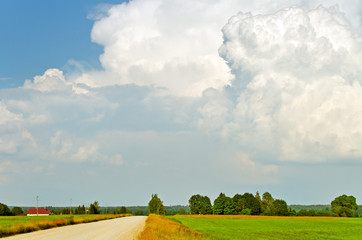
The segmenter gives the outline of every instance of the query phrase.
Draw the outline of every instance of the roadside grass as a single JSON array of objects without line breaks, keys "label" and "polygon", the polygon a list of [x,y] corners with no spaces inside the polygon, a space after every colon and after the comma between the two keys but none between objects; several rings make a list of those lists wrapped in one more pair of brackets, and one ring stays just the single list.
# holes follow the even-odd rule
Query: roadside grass
[{"label": "roadside grass", "polygon": [[121,217],[130,216],[130,214],[110,215],[61,215],[39,216],[18,216],[0,217],[0,237],[4,237],[13,235],[21,233],[26,233],[34,231],[40,230],[62,226],[83,223],[93,222],[110,219]]},{"label": "roadside grass", "polygon": [[245,216],[193,216],[189,217],[185,216],[175,216],[174,218],[183,224],[193,230],[204,233],[206,237],[213,240],[252,239],[361,239],[362,233],[362,219],[358,218],[334,218],[312,217],[271,217]]},{"label": "roadside grass", "polygon": [[145,229],[139,234],[138,240],[201,240],[208,239],[201,233],[191,230],[187,227],[179,223],[170,220],[165,217],[153,214],[150,214],[146,221]]}]

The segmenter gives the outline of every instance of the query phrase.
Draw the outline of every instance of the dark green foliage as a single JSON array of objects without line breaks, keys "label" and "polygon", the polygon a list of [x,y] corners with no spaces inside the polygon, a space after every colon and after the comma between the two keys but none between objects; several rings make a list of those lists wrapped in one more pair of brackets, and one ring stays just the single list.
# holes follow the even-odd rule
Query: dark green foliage
[{"label": "dark green foliage", "polygon": [[240,214],[243,215],[251,215],[251,209],[247,208],[246,208],[242,210]]},{"label": "dark green foliage", "polygon": [[288,208],[288,216],[297,216],[297,213],[294,209]]},{"label": "dark green foliage", "polygon": [[245,208],[250,209],[250,214],[253,215],[259,215],[261,212],[261,206],[259,201],[250,193],[244,193],[243,195],[237,194],[234,196],[232,200],[233,200],[235,206],[235,210],[236,214],[243,214],[241,213]]},{"label": "dark green foliage", "polygon": [[0,216],[11,216],[12,214],[8,206],[2,203],[0,203]]},{"label": "dark green foliage", "polygon": [[184,208],[180,208],[178,212],[179,215],[185,215],[186,214],[186,210]]},{"label": "dark green foliage", "polygon": [[318,211],[330,211],[331,209],[331,205],[287,205],[291,208],[297,211],[297,212],[303,209],[308,210],[313,210],[311,209]]},{"label": "dark green foliage", "polygon": [[255,199],[257,199],[260,204],[261,207],[262,205],[262,200],[258,191],[257,191],[255,195]]},{"label": "dark green foliage", "polygon": [[224,215],[235,214],[235,206],[233,200],[229,197],[225,196],[225,194],[224,193],[220,193],[219,197],[214,200],[214,214],[219,215]]},{"label": "dark green foliage", "polygon": [[235,207],[234,203],[231,198],[227,197],[226,196],[227,200],[225,201],[224,208],[224,213],[222,214],[227,215],[231,215],[235,214]]},{"label": "dark green foliage", "polygon": [[74,214],[81,215],[81,214],[85,214],[86,212],[85,206],[84,205],[80,206],[80,205],[74,210]]},{"label": "dark green foliage", "polygon": [[193,195],[189,200],[189,203],[191,214],[201,214],[203,215],[208,214],[212,214],[212,207],[210,199],[206,196],[202,196],[198,194],[197,195]]},{"label": "dark green foliage", "polygon": [[70,213],[70,209],[68,208],[64,208],[61,210],[61,214],[65,215],[69,215]]},{"label": "dark green foliage", "polygon": [[273,205],[274,199],[270,193],[269,192],[265,192],[262,196],[261,210],[263,213],[263,215],[273,215],[274,213],[274,209]]},{"label": "dark green foliage", "polygon": [[89,211],[90,214],[100,214],[100,209],[99,205],[97,201],[96,201],[92,204],[90,204]]},{"label": "dark green foliage", "polygon": [[358,209],[358,205],[356,203],[356,198],[352,196],[343,195],[338,197],[337,197],[331,202],[332,210],[331,208],[332,213],[338,216],[343,217],[352,217],[356,214],[353,213]]},{"label": "dark green foliage", "polygon": [[276,199],[276,201],[275,199],[273,203],[274,211],[274,215],[279,216],[288,216],[288,208],[287,204],[284,200]]},{"label": "dark green foliage", "polygon": [[160,215],[164,215],[166,214],[166,210],[164,206],[162,201],[161,200],[157,195],[158,194],[152,194],[152,197],[150,201],[149,202],[148,207],[149,213],[159,214]]},{"label": "dark green foliage", "polygon": [[246,208],[245,204],[246,206],[245,200],[241,194],[235,194],[233,198],[232,199],[234,203],[235,206],[235,210],[236,214],[241,214],[242,210]]},{"label": "dark green foliage", "polygon": [[[327,210],[322,210],[320,211],[312,209],[300,209],[302,210],[298,211],[296,215],[299,216],[331,216],[331,212]],[[295,211],[294,208],[293,210]]]},{"label": "dark green foliage", "polygon": [[143,216],[147,215],[144,211],[140,210],[138,210],[133,213],[135,216]]},{"label": "dark green foliage", "polygon": [[24,212],[22,208],[20,207],[13,207],[11,210],[12,215],[16,216],[17,215],[24,214]]}]

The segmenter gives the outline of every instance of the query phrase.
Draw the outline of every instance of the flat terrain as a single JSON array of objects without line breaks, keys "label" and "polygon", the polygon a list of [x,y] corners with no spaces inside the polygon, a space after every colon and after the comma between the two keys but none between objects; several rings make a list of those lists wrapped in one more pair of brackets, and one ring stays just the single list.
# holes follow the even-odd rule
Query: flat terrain
[{"label": "flat terrain", "polygon": [[119,218],[97,222],[73,225],[44,230],[25,234],[21,234],[3,239],[10,240],[65,240],[63,239],[72,240],[94,240],[98,239],[111,240],[129,240],[136,239],[138,235],[142,230],[145,224],[146,217],[142,216],[134,216],[128,217]]},{"label": "flat terrain", "polygon": [[214,216],[208,217],[204,217],[200,216],[196,217],[175,216],[170,218],[180,222],[193,230],[204,233],[206,237],[217,240],[230,239],[361,239],[362,233],[362,218],[322,218],[304,217],[300,218],[286,217],[250,217],[228,218],[228,216],[223,216],[219,218]]}]

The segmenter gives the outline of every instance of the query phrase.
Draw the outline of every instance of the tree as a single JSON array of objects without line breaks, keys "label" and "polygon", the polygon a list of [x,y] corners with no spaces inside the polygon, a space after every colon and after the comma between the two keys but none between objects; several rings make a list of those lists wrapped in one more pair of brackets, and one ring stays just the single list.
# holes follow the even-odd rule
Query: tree
[{"label": "tree", "polygon": [[212,214],[212,207],[210,199],[206,196],[202,196],[198,194],[197,195],[193,195],[189,200],[189,202],[191,214]]},{"label": "tree", "polygon": [[245,198],[240,194],[235,194],[233,198],[232,199],[234,203],[235,209],[236,214],[241,214],[242,210],[244,210],[246,207]]},{"label": "tree", "polygon": [[80,205],[75,209],[74,213],[77,214],[85,214],[85,206],[84,205],[80,206]]},{"label": "tree", "polygon": [[276,201],[275,199],[273,203],[274,211],[274,215],[279,216],[288,216],[288,208],[287,204],[284,200],[276,199]]},{"label": "tree", "polygon": [[123,205],[120,209],[120,213],[123,214],[129,213],[131,211],[128,209],[124,206]]},{"label": "tree", "polygon": [[186,214],[186,210],[184,208],[180,208],[178,212],[179,215],[185,215]]},{"label": "tree", "polygon": [[259,192],[257,191],[255,195],[255,199],[257,199],[260,204],[260,206],[262,206],[262,202]]},{"label": "tree", "polygon": [[243,198],[244,196],[245,202],[245,208],[247,208],[251,210],[251,215],[259,215],[261,212],[261,206],[259,202],[253,195],[254,194],[248,193],[244,193]]},{"label": "tree", "polygon": [[150,201],[149,200],[148,209],[150,213],[152,213],[160,215],[165,215],[166,211],[162,201],[161,200],[157,195],[158,194],[152,194],[152,197]]},{"label": "tree", "polygon": [[220,193],[220,195],[214,201],[214,214],[221,215],[226,215],[235,214],[235,206],[233,200],[229,197],[225,196],[225,194],[224,193]]},{"label": "tree", "polygon": [[0,203],[0,216],[11,216],[12,214],[9,208],[6,204]]},{"label": "tree", "polygon": [[262,196],[262,200],[261,209],[264,215],[273,215],[274,213],[274,209],[273,204],[274,200],[272,196],[269,192],[265,192]]},{"label": "tree", "polygon": [[24,212],[22,208],[20,207],[13,207],[11,210],[12,215],[16,216],[17,215],[23,214]]},{"label": "tree", "polygon": [[356,202],[356,198],[352,196],[342,195],[340,196],[335,198],[331,203],[332,208],[331,209],[332,213],[336,214],[337,216],[344,217],[353,217],[354,215],[354,211],[358,209],[358,206]]},{"label": "tree", "polygon": [[[261,206],[259,201],[250,193],[244,193],[243,195],[237,194],[234,196],[232,200],[233,200],[235,207],[236,214],[241,214],[241,212],[245,209],[249,209],[251,215],[256,215],[260,214],[261,210]],[[248,212],[249,211],[244,211],[244,213]]]},{"label": "tree", "polygon": [[98,202],[96,201],[92,204],[90,204],[89,211],[90,214],[99,214],[100,212],[100,207]]}]

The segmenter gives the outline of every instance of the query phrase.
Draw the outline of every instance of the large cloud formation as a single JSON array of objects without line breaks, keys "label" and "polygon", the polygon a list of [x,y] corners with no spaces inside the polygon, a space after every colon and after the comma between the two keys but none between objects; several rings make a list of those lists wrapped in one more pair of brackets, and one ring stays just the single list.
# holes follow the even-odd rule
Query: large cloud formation
[{"label": "large cloud formation", "polygon": [[321,161],[348,158],[360,158],[362,154],[359,146],[362,139],[362,128],[359,124],[362,120],[361,101],[362,91],[361,84],[362,80],[361,69],[362,57],[360,37],[353,32],[350,24],[336,7],[328,8],[320,7],[309,11],[296,7],[291,7],[269,15],[253,15],[249,13],[240,13],[230,19],[227,25],[223,28],[224,42],[220,49],[220,54],[228,63],[235,77],[232,83],[232,89],[236,91],[235,107],[229,109],[233,118],[222,128],[244,143],[249,142],[253,144],[263,143],[260,149],[274,152],[275,156],[283,160],[300,161]]},{"label": "large cloud formation", "polygon": [[[309,163],[322,162],[332,171],[336,171],[329,161],[359,160],[362,155],[359,144],[362,140],[361,77],[360,1],[295,0],[291,1],[276,1],[204,0],[194,1],[135,0],[110,6],[93,15],[95,21],[91,35],[92,41],[104,47],[104,53],[99,57],[103,70],[64,72],[54,67],[26,82],[18,89],[0,89],[0,183],[9,184],[17,178],[21,189],[24,182],[34,183],[36,177],[40,183],[48,183],[48,189],[61,192],[65,173],[83,183],[85,189],[93,183],[105,192],[110,181],[119,183],[124,192],[139,190],[127,199],[129,204],[144,204],[133,199],[148,199],[153,190],[166,193],[175,204],[185,199],[185,193],[177,189],[188,189],[190,194],[206,189],[204,194],[216,194],[220,191],[239,191],[242,185],[279,185],[286,192],[290,172],[298,173],[293,164],[282,161],[298,161],[307,170]],[[31,169],[38,175],[31,175],[15,169]],[[294,186],[305,186],[302,176]],[[169,193],[171,184],[175,192]],[[135,185],[129,186],[130,178]],[[167,186],[163,180],[170,179]],[[171,171],[174,178],[168,178]]]},{"label": "large cloud formation", "polygon": [[[236,0],[222,1],[218,0],[206,1],[189,1],[137,0],[111,7],[97,17],[92,32],[92,41],[104,46],[104,52],[100,58],[101,63],[104,68],[104,72],[84,73],[77,81],[94,87],[133,83],[142,86],[153,86],[163,89],[166,93],[181,96],[201,96],[203,91],[208,88],[220,89],[229,84],[232,77],[226,64],[218,55],[217,50],[222,42],[221,28],[236,11],[250,11],[263,14],[270,13],[294,4],[302,4],[312,7],[318,5],[320,1],[301,1],[297,0],[289,1],[240,1]],[[349,12],[356,11],[348,8]]]}]

